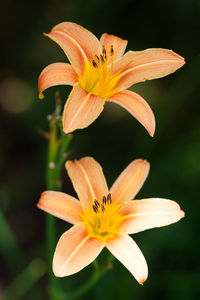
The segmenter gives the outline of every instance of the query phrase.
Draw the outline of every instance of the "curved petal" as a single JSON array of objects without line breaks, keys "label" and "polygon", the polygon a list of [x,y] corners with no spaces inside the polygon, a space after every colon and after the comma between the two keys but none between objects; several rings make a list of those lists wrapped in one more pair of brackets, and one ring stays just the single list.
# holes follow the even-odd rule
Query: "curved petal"
[{"label": "curved petal", "polygon": [[89,93],[84,90],[77,84],[75,84],[71,93],[70,94],[68,99],[65,105],[63,113],[63,130],[66,134],[71,132],[77,129],[81,129],[86,127],[90,125],[100,114],[102,111],[104,107],[105,100],[102,98]]},{"label": "curved petal", "polygon": [[116,240],[112,240],[106,243],[106,246],[111,253],[126,267],[140,284],[143,284],[145,280],[146,281],[148,274],[148,270],[146,262],[144,257],[141,251],[137,245],[130,236],[126,235],[120,235]]},{"label": "curved petal", "polygon": [[110,192],[112,196],[113,201],[118,201],[116,202],[123,203],[121,202],[132,200],[139,191],[147,177],[149,172],[150,164],[146,161],[141,159],[137,159],[130,163],[126,168],[120,175],[111,187]]},{"label": "curved petal", "polygon": [[[114,35],[113,35],[105,33],[101,35],[100,42],[103,47],[104,44],[106,51],[107,57],[107,61],[115,60],[122,56],[124,53],[127,46],[128,41],[126,40],[124,40]],[[113,46],[113,55],[109,55],[111,54],[111,46]]]},{"label": "curved petal", "polygon": [[38,81],[39,97],[43,98],[42,92],[46,89],[53,86],[60,85],[74,85],[77,81],[75,72],[71,65],[66,63],[53,63],[44,68],[39,77]]},{"label": "curved petal", "polygon": [[136,83],[147,80],[163,77],[169,74],[174,72],[181,67],[182,67],[185,62],[183,57],[180,56],[171,50],[165,49],[154,48],[150,49],[147,49],[143,51],[128,51],[124,56],[119,59],[114,63],[113,72],[115,73],[120,72],[119,79],[119,83],[118,81],[117,87],[119,91],[127,88]]},{"label": "curved petal", "polygon": [[95,54],[99,54],[101,51],[101,47],[99,42],[97,38],[89,31],[81,26],[74,23],[68,22],[63,22],[54,27],[50,33],[45,35],[47,36],[57,43],[63,49],[69,60],[75,69],[77,73],[81,73],[83,69],[85,62],[94,58]]},{"label": "curved petal", "polygon": [[41,195],[40,199],[37,205],[37,207],[38,207],[46,212],[51,214],[70,223],[74,224],[80,221],[81,220],[80,215],[82,212],[82,210],[80,202],[75,198],[67,194],[61,192],[51,191],[46,191],[41,194]]},{"label": "curved petal", "polygon": [[126,90],[114,95],[107,101],[111,101],[123,107],[127,110],[144,126],[151,136],[153,136],[155,131],[155,118],[153,113],[150,107],[146,101],[140,96],[138,94],[128,90]]},{"label": "curved petal", "polygon": [[96,199],[101,200],[103,196],[108,194],[108,189],[106,181],[101,167],[99,163],[95,161],[92,157],[85,157],[79,160],[75,160],[74,162],[70,161],[66,161],[66,168],[68,172],[70,178],[81,202],[83,207],[87,209],[91,208],[92,202]]},{"label": "curved petal", "polygon": [[85,230],[85,226],[81,223],[78,223],[69,230],[64,233],[59,240],[54,254],[53,263],[53,271],[56,277],[62,277],[71,275],[79,271],[95,260],[105,245],[99,240],[92,238],[88,236]]},{"label": "curved petal", "polygon": [[174,223],[178,221],[184,217],[184,212],[181,210],[179,205],[174,201],[165,199],[155,198],[150,198],[152,199],[147,199],[130,201],[124,205],[121,209],[121,211],[124,215],[124,219],[120,229],[120,233],[128,233],[133,234],[151,228],[165,226]]}]

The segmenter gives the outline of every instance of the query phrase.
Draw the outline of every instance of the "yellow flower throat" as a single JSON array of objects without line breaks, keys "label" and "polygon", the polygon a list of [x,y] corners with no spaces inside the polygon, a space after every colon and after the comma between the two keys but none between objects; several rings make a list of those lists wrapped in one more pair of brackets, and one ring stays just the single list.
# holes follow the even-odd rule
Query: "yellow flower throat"
[{"label": "yellow flower throat", "polygon": [[106,196],[103,196],[102,201],[98,201],[95,199],[91,208],[83,213],[82,215],[82,219],[88,231],[89,236],[100,239],[101,241],[105,242],[110,239],[115,239],[119,232],[119,228],[121,224],[122,216],[122,215],[119,211],[119,204],[115,203],[112,203],[111,197],[111,193]]},{"label": "yellow flower throat", "polygon": [[[87,91],[87,92],[103,98],[107,98],[110,97],[117,92],[116,87],[119,77],[118,78],[119,72],[113,75],[113,68],[114,52],[113,45],[111,45],[109,53],[106,49],[104,45],[102,47],[102,54],[96,55],[92,61],[86,61],[84,68],[83,73],[79,75],[79,82],[82,88]],[[112,59],[108,61],[108,56],[112,57]]]}]

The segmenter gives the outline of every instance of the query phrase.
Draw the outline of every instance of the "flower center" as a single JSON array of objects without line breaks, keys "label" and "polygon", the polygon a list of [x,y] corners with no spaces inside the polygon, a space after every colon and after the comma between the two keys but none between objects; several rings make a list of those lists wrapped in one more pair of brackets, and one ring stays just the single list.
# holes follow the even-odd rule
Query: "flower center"
[{"label": "flower center", "polygon": [[104,195],[101,201],[99,201],[95,199],[91,208],[83,213],[82,218],[83,221],[88,231],[88,234],[92,237],[98,238],[104,242],[105,242],[110,239],[116,238],[119,232],[119,228],[121,223],[122,217],[121,213],[119,211],[119,205],[116,203],[112,203],[111,196],[111,194],[108,194],[106,198]]},{"label": "flower center", "polygon": [[[88,92],[106,99],[116,93],[116,85],[119,79],[118,76],[120,74],[113,74],[114,49],[112,44],[109,51],[106,50],[104,44],[102,47],[102,53],[99,55],[95,55],[94,59],[85,63],[83,74],[79,75],[79,82],[82,88]],[[109,56],[112,58],[108,60]]]}]

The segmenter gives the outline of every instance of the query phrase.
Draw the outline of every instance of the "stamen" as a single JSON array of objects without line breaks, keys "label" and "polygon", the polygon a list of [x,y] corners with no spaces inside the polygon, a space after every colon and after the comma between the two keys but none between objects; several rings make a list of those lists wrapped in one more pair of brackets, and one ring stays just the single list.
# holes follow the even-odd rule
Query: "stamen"
[{"label": "stamen", "polygon": [[95,68],[99,68],[98,67],[97,63],[93,60],[92,59],[92,63]]},{"label": "stamen", "polygon": [[103,55],[105,58],[106,60],[106,50],[104,44],[102,47],[102,51]]},{"label": "stamen", "polygon": [[111,195],[110,192],[107,196],[107,202],[111,204]]},{"label": "stamen", "polygon": [[94,202],[96,207],[98,208],[98,206],[100,206],[99,202],[96,200]]},{"label": "stamen", "polygon": [[105,207],[101,204],[102,213],[103,212],[105,211]]},{"label": "stamen", "polygon": [[114,54],[114,50],[113,45],[111,45],[110,50],[110,56],[113,56]]},{"label": "stamen", "polygon": [[100,59],[98,55],[95,55],[95,56],[100,63]]},{"label": "stamen", "polygon": [[98,213],[98,207],[97,207],[94,205],[93,204],[93,209],[95,213]]},{"label": "stamen", "polygon": [[105,206],[107,201],[105,196],[104,195],[102,201]]},{"label": "stamen", "polygon": [[100,54],[101,60],[102,61],[100,62],[105,63],[104,57],[101,55]]}]

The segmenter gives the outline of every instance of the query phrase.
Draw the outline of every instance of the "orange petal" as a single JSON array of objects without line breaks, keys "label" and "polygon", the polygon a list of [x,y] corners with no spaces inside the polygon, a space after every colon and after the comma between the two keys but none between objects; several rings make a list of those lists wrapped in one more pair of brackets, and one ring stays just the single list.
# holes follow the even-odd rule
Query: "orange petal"
[{"label": "orange petal", "polygon": [[78,223],[69,230],[64,233],[59,240],[54,254],[53,263],[53,271],[56,277],[62,277],[71,275],[79,271],[91,263],[99,254],[105,245],[99,240],[92,238],[88,236],[85,230],[85,226],[81,223]]},{"label": "orange petal", "polygon": [[80,26],[74,23],[68,22],[63,22],[54,27],[50,33],[46,35],[58,44],[63,49],[69,60],[75,69],[77,73],[81,73],[83,69],[85,62],[94,58],[95,54],[99,54],[101,52],[101,48],[100,44],[98,40],[91,32]]},{"label": "orange petal", "polygon": [[185,62],[183,57],[180,56],[171,50],[165,49],[154,48],[150,49],[147,49],[143,51],[129,51],[122,57],[115,62],[113,70],[114,73],[120,71],[118,86],[117,85],[118,90],[123,90],[138,82],[163,77],[169,74],[174,72],[181,67],[182,67]]},{"label": "orange petal", "polygon": [[122,202],[127,201],[133,199],[138,192],[142,186],[147,177],[149,172],[150,164],[146,161],[141,159],[137,159],[130,163],[126,168],[120,175],[111,187],[110,192],[112,196],[113,201]]},{"label": "orange petal", "polygon": [[76,74],[71,65],[66,63],[53,63],[44,68],[39,77],[38,82],[39,93],[41,93],[46,89],[53,86],[60,85],[73,85],[77,82],[76,75]]},{"label": "orange petal", "polygon": [[101,166],[91,157],[85,157],[79,160],[75,160],[74,162],[70,161],[66,161],[66,168],[73,184],[74,188],[77,193],[80,200],[84,208],[91,208],[92,202],[96,199],[101,200],[103,196],[108,194],[108,189],[107,185]]},{"label": "orange petal", "polygon": [[179,205],[174,201],[169,200],[165,199],[155,198],[150,198],[152,199],[147,199],[130,201],[124,204],[120,211],[124,214],[124,220],[120,228],[120,232],[133,234],[150,228],[159,227],[167,225],[174,223],[178,221],[184,217],[184,212],[181,210]]},{"label": "orange petal", "polygon": [[127,110],[144,126],[151,136],[153,136],[155,131],[155,118],[153,113],[150,107],[146,101],[140,96],[138,94],[128,90],[126,90],[114,95],[114,96],[108,99],[109,100],[123,107]]},{"label": "orange petal", "polygon": [[102,98],[98,96],[88,93],[84,90],[77,84],[76,83],[65,105],[63,115],[63,129],[66,134],[75,130],[84,128],[91,124],[100,114],[102,111],[104,107],[105,100]]},{"label": "orange petal", "polygon": [[146,262],[144,257],[141,251],[137,245],[130,236],[126,235],[120,235],[116,240],[112,240],[106,243],[106,246],[111,253],[126,267],[140,284],[143,284],[144,282],[147,278],[148,274],[148,270]]},{"label": "orange petal", "polygon": [[82,212],[82,210],[80,202],[75,198],[67,194],[61,192],[51,191],[46,191],[41,194],[41,195],[40,199],[37,205],[38,207],[46,212],[51,214],[70,223],[74,224],[80,221],[80,215]]},{"label": "orange petal", "polygon": [[[127,45],[128,41],[126,40],[124,40],[114,35],[110,35],[110,34],[105,33],[101,35],[100,41],[101,45],[104,45],[107,53],[107,60],[108,62],[112,60],[112,59],[115,60],[123,55]],[[113,48],[114,52],[112,56],[110,54],[111,46],[113,46]]]}]

